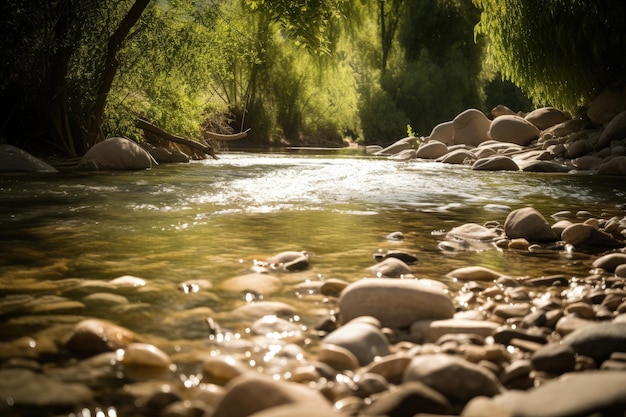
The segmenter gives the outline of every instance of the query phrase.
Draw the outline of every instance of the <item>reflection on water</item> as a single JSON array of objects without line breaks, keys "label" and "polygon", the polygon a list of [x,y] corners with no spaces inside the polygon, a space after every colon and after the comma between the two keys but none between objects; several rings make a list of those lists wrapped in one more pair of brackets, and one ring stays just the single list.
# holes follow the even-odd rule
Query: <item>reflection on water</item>
[{"label": "reflection on water", "polygon": [[[322,301],[314,297],[303,297],[296,285],[330,277],[353,281],[366,275],[365,269],[373,263],[372,254],[379,249],[398,249],[417,254],[420,260],[414,268],[417,276],[442,280],[451,269],[468,265],[484,265],[514,275],[561,273],[585,273],[586,263],[570,259],[551,259],[549,272],[536,262],[528,266],[525,256],[499,252],[444,254],[436,248],[443,232],[466,222],[504,221],[507,212],[484,209],[487,204],[507,205],[514,209],[531,204],[547,216],[560,210],[620,211],[626,190],[618,179],[546,174],[472,172],[467,167],[421,162],[405,162],[356,156],[279,154],[223,154],[221,159],[157,167],[149,171],[110,173],[61,173],[57,175],[6,175],[0,177],[0,226],[2,253],[0,260],[0,289],[5,295],[28,294],[43,295],[66,279],[68,291],[56,295],[82,301],[86,295],[99,289],[87,284],[132,274],[150,282],[144,291],[127,293],[129,303],[112,310],[95,304],[67,310],[76,315],[108,318],[139,331],[166,338],[195,338],[205,334],[205,323],[181,328],[170,316],[198,307],[210,307],[220,319],[233,327],[243,329],[247,325],[228,317],[228,312],[247,301],[244,295],[220,291],[220,282],[249,271],[253,261],[286,250],[306,250],[312,254],[312,268],[304,273],[279,274],[283,284],[280,291],[270,297],[312,310]],[[0,311],[3,341],[40,328],[46,320],[20,317],[20,309]],[[207,280],[213,284],[213,290],[189,294],[178,290],[178,284],[188,280]],[[388,242],[384,236],[400,230],[406,238],[400,242]]]}]

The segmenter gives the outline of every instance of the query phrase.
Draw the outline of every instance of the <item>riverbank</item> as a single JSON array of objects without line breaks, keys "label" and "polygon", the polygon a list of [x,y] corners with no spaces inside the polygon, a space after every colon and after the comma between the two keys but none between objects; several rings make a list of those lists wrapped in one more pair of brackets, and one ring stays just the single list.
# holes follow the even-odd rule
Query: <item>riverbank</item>
[{"label": "riverbank", "polygon": [[[79,294],[72,299],[50,295],[32,301],[4,281],[1,308],[4,324],[29,325],[23,318],[37,317],[41,330],[30,335],[3,341],[0,385],[1,411],[8,415],[80,415],[155,416],[305,416],[372,415],[407,416],[430,414],[475,416],[492,415],[574,416],[598,413],[622,415],[625,408],[626,294],[625,219],[620,205],[597,215],[587,211],[543,213],[528,207],[512,211],[504,205],[493,205],[493,213],[509,212],[505,221],[468,222],[441,232],[437,250],[443,253],[476,253],[478,257],[497,250],[504,256],[522,256],[528,264],[544,264],[545,274],[522,275],[498,268],[456,263],[443,278],[420,275],[420,257],[433,255],[403,251],[410,234],[398,232],[388,234],[389,247],[378,252],[363,278],[351,281],[324,277],[312,280],[307,271],[315,270],[316,256],[293,250],[250,263],[248,273],[221,282],[222,289],[237,297],[244,292],[247,302],[235,310],[219,313],[206,306],[213,301],[210,280],[195,279],[179,282],[179,293],[197,298],[191,305],[169,314],[159,326],[198,328],[206,337],[190,339],[155,337],[148,332],[119,325],[123,316],[143,314],[142,305],[122,303],[119,298],[136,299],[161,284],[129,275],[106,281],[65,278],[32,283],[33,288],[52,294]],[[318,308],[302,310],[294,303],[277,302],[271,295],[278,284],[277,276],[302,298],[311,300]],[[557,261],[565,258],[580,264],[585,275],[555,273]],[[250,324],[242,333],[228,328],[228,316],[244,316]],[[81,303],[94,306],[104,319],[80,317]]]}]

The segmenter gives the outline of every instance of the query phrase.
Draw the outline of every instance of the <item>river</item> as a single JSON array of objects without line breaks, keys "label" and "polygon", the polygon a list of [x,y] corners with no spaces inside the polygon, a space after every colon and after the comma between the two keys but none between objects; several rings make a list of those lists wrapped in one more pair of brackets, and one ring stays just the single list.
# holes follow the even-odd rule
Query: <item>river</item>
[{"label": "river", "polygon": [[[201,341],[208,337],[207,323],[180,314],[207,306],[221,325],[244,339],[250,323],[228,312],[254,299],[281,301],[297,307],[303,324],[311,327],[333,308],[332,302],[308,290],[307,283],[333,278],[351,282],[367,276],[366,268],[374,264],[373,254],[380,250],[399,250],[417,255],[419,262],[412,266],[415,276],[447,282],[445,274],[461,266],[482,265],[516,276],[539,276],[562,273],[573,276],[586,274],[590,266],[585,256],[564,257],[558,254],[540,254],[529,257],[527,253],[494,250],[444,253],[437,246],[448,230],[464,223],[504,222],[507,212],[500,209],[533,206],[548,218],[560,210],[587,210],[594,214],[623,215],[622,205],[626,200],[626,187],[621,178],[576,175],[472,171],[466,166],[443,165],[435,162],[400,161],[370,157],[346,150],[318,152],[224,153],[219,160],[194,161],[188,164],[162,165],[146,171],[124,172],[63,172],[56,174],[4,174],[0,176],[0,343],[70,325],[87,316],[108,319],[155,340],[172,341],[170,352],[186,342]],[[228,292],[220,286],[225,280],[248,273],[256,260],[288,250],[309,252],[312,266],[302,273],[277,273],[283,284],[271,294]],[[109,304],[88,302],[88,294],[112,291],[102,283],[126,275],[142,278],[148,283],[143,289],[120,291],[128,302]],[[180,283],[205,279],[211,288],[183,292]],[[402,232],[404,239],[397,242],[386,238],[391,232]]]}]

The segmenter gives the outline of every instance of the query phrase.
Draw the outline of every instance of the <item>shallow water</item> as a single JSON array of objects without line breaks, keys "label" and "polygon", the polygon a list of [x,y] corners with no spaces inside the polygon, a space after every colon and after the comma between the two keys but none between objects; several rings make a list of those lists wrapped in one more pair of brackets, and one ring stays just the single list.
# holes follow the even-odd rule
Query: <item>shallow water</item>
[{"label": "shallow water", "polygon": [[[264,154],[230,153],[221,155],[221,159],[160,166],[147,171],[0,175],[0,343],[27,336],[58,341],[67,336],[76,322],[89,317],[105,319],[129,328],[167,352],[178,366],[176,377],[187,386],[201,370],[201,358],[218,353],[239,354],[260,370],[271,372],[276,351],[269,341],[256,339],[250,331],[255,319],[232,311],[255,300],[282,301],[294,307],[297,314],[289,318],[300,326],[306,338],[297,343],[314,352],[317,341],[315,326],[333,314],[337,301],[318,294],[315,284],[330,277],[352,282],[369,275],[366,268],[374,264],[373,253],[393,249],[415,254],[420,261],[411,267],[417,277],[444,281],[452,291],[460,285],[445,277],[456,268],[473,265],[485,266],[513,276],[543,276],[562,273],[569,277],[586,276],[592,263],[587,255],[564,256],[558,252],[533,253],[495,250],[443,252],[437,246],[448,230],[465,223],[503,222],[508,213],[497,208],[533,206],[548,218],[560,210],[587,210],[598,216],[623,215],[626,188],[621,178],[511,172],[477,172],[466,167],[414,161],[396,161],[334,151],[316,153],[297,152]],[[311,268],[302,272],[270,272],[280,279],[280,286],[264,294],[256,289],[229,292],[222,287],[226,280],[251,272],[256,261],[289,249],[311,254]],[[107,394],[107,383],[114,387],[133,376],[123,375],[106,382],[86,382],[103,388],[100,405],[122,407],[123,400]],[[114,288],[107,282],[122,275],[141,277],[147,284],[139,288]],[[47,371],[81,382],[81,372],[59,361]],[[211,288],[186,287],[189,291],[181,291],[180,283],[206,281]],[[126,297],[123,302],[91,297],[105,292]],[[218,339],[207,326],[208,316],[219,324]],[[399,231],[405,236],[402,241],[390,241],[386,235]],[[56,358],[39,354],[40,361]],[[11,360],[1,352],[0,359]]]},{"label": "shallow water", "polygon": [[[586,265],[579,260],[550,256],[550,263],[528,262],[526,256],[495,251],[449,254],[436,249],[445,232],[465,222],[505,221],[507,212],[484,208],[488,203],[512,207],[534,206],[547,217],[560,210],[620,213],[626,190],[620,178],[508,172],[474,172],[465,167],[425,162],[406,162],[330,152],[317,155],[298,153],[266,154],[233,153],[221,155],[221,159],[162,166],[141,172],[62,173],[54,175],[4,175],[0,177],[0,225],[1,229],[0,288],[5,295],[30,294],[41,298],[53,289],[57,295],[80,301],[87,291],[70,291],[59,295],[58,280],[74,281],[109,280],[127,274],[147,279],[151,289],[130,298],[141,314],[114,314],[87,307],[70,311],[74,314],[121,320],[124,326],[168,338],[172,330],[160,322],[171,312],[206,304],[219,314],[246,302],[245,295],[220,291],[220,281],[248,272],[253,261],[287,250],[308,251],[312,257],[312,269],[296,274],[281,274],[282,290],[264,299],[278,299],[295,305],[303,300],[295,285],[305,281],[332,278],[353,281],[367,275],[364,269],[373,264],[372,256],[377,250],[396,249],[416,254],[421,261],[413,267],[416,276],[445,281],[445,273],[464,265],[484,265],[512,275],[584,274]],[[13,309],[0,324],[1,341],[28,334],[48,324],[48,320],[23,320]],[[177,289],[180,282],[202,278],[212,282],[211,297],[188,296]],[[177,338],[204,336],[195,329],[178,329]],[[400,242],[388,241],[385,236],[399,230],[406,238]],[[244,329],[246,324],[234,322],[230,325]]]}]

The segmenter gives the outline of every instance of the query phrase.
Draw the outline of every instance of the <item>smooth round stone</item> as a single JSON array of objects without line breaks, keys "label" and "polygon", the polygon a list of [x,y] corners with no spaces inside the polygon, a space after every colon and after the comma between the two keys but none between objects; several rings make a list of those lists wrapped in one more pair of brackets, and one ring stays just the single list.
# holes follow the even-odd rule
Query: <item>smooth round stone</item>
[{"label": "smooth round stone", "polygon": [[[226,387],[226,391],[222,399],[215,408],[212,417],[246,417],[258,414],[266,416],[272,416],[273,408],[281,406],[294,405],[303,405],[313,410],[320,416],[327,415],[324,413],[331,413],[332,409],[327,400],[317,391],[299,384],[273,379],[268,376],[250,372],[233,379]],[[289,414],[293,416],[301,414]],[[266,414],[261,414],[262,410]],[[313,415],[309,413],[304,415]]]},{"label": "smooth round stone", "polygon": [[347,281],[331,278],[323,281],[323,282],[320,288],[321,293],[326,296],[339,297],[341,293],[349,284]]},{"label": "smooth round stone", "polygon": [[389,388],[389,382],[381,375],[376,373],[366,372],[357,375],[353,378],[353,382],[357,385],[356,395],[362,398],[365,398],[377,393],[385,391]]},{"label": "smooth round stone", "polygon": [[411,360],[411,358],[405,354],[401,353],[396,353],[378,358],[373,362],[363,368],[364,372],[379,374],[392,384],[400,384],[405,371]]},{"label": "smooth round stone", "polygon": [[541,213],[531,207],[527,207],[515,210],[508,215],[505,221],[504,226],[505,234],[511,239],[520,238],[524,238],[531,242],[555,241],[557,237],[551,227]]},{"label": "smooth round stone", "polygon": [[120,360],[121,363],[126,366],[160,368],[168,368],[172,363],[170,357],[160,349],[153,345],[144,343],[131,343],[123,350],[123,354]]},{"label": "smooth round stone", "polygon": [[297,271],[306,270],[310,265],[309,255],[305,252],[291,251],[285,251],[271,257],[266,260],[266,261],[272,268],[277,269],[281,268],[290,271]]},{"label": "smooth round stone", "polygon": [[576,223],[564,229],[561,235],[563,241],[576,247],[586,247],[588,246],[593,248],[600,247],[615,248],[624,246],[624,243],[616,240],[610,235],[598,229],[592,225],[584,223]]},{"label": "smooth round stone", "polygon": [[[7,410],[7,405],[17,411],[22,407],[31,410],[23,415],[49,415],[50,410],[56,407],[71,407],[89,403],[93,398],[93,393],[88,387],[80,384],[62,382],[42,374],[23,369],[0,369],[0,410]],[[33,408],[40,408],[40,413],[33,413]],[[20,414],[11,414],[11,408],[8,408],[9,415],[22,415]]]},{"label": "smooth round stone", "polygon": [[476,160],[472,166],[472,170],[487,171],[519,171],[519,166],[510,157],[502,155],[497,155],[481,158]]},{"label": "smooth round stone", "polygon": [[542,131],[556,125],[571,119],[569,115],[560,110],[553,107],[542,107],[532,111],[525,116],[525,120],[535,125],[538,129]]},{"label": "smooth round stone", "polygon": [[341,346],[327,343],[323,343],[320,347],[317,356],[319,361],[327,364],[338,371],[351,370],[357,369],[360,365],[359,361],[355,355],[349,350]]},{"label": "smooth round stone", "polygon": [[92,146],[81,159],[78,167],[82,169],[105,170],[143,170],[151,168],[153,159],[149,153],[136,143],[127,138],[115,137],[110,137]]},{"label": "smooth round stone", "polygon": [[524,359],[520,359],[514,361],[505,368],[503,372],[500,376],[500,380],[503,384],[508,385],[516,382],[516,380],[522,379],[533,382],[530,380],[529,376],[533,368],[530,360]]},{"label": "smooth round stone", "polygon": [[626,352],[626,323],[597,323],[576,330],[566,336],[562,340],[562,344],[570,347],[579,355],[583,355],[592,358],[599,364],[608,359],[613,352]]},{"label": "smooth round stone", "polygon": [[585,319],[594,319],[595,315],[593,308],[590,304],[583,302],[577,302],[567,306],[565,309],[565,314],[573,314],[580,318]]},{"label": "smooth round stone", "polygon": [[531,358],[531,362],[535,370],[541,371],[554,374],[560,374],[573,371],[575,367],[576,359],[576,354],[573,349],[569,346],[558,343],[551,343],[544,346],[532,354]]},{"label": "smooth round stone", "polygon": [[488,133],[490,126],[492,122],[480,111],[476,109],[467,109],[459,114],[452,120],[453,130],[453,143],[475,146],[490,139]]},{"label": "smooth round stone", "polygon": [[610,253],[599,258],[595,260],[592,264],[592,268],[600,268],[606,271],[610,272],[614,272],[619,265],[626,264],[626,253]]},{"label": "smooth round stone", "polygon": [[615,267],[615,276],[619,278],[625,279],[626,277],[626,264],[621,264]]},{"label": "smooth round stone", "polygon": [[455,227],[448,232],[447,236],[451,238],[456,238],[473,240],[486,241],[490,241],[494,239],[500,237],[498,233],[492,229],[478,224],[472,223],[468,223],[463,225]]},{"label": "smooth round stone", "polygon": [[456,269],[446,274],[446,278],[462,281],[493,281],[503,276],[503,274],[485,267],[479,266],[470,266]]},{"label": "smooth round stone", "polygon": [[141,278],[129,275],[125,275],[116,278],[109,281],[109,284],[111,284],[118,288],[125,287],[142,287],[146,285],[146,281]]},{"label": "smooth round stone", "polygon": [[519,317],[523,317],[530,313],[532,306],[528,303],[514,303],[510,304],[501,304],[496,306],[493,313],[498,317],[505,319],[507,319]]},{"label": "smooth round stone", "polygon": [[465,405],[468,401],[477,396],[493,397],[502,391],[502,387],[494,375],[482,367],[457,356],[444,354],[428,354],[414,357],[404,373],[404,382],[413,381],[422,382],[445,396],[453,405]]},{"label": "smooth round stone", "polygon": [[101,353],[108,352],[127,347],[130,343],[139,342],[139,337],[132,331],[107,321],[96,319],[86,319],[76,324],[70,336],[65,345],[67,349],[76,354],[82,356],[92,356]]},{"label": "smooth round stone", "polygon": [[112,307],[118,305],[122,305],[130,303],[127,298],[123,296],[115,294],[107,293],[93,293],[83,298],[83,302],[88,305],[101,308],[105,307]]},{"label": "smooth round stone", "polygon": [[465,149],[456,149],[451,151],[442,157],[436,160],[446,164],[456,164],[458,165],[468,163],[472,163],[476,160],[476,156],[470,151]]},{"label": "smooth round stone", "polygon": [[530,246],[530,242],[527,239],[523,238],[517,238],[509,240],[508,244],[508,248],[510,249],[519,250],[528,250]]},{"label": "smooth round stone", "polygon": [[401,385],[396,389],[380,395],[376,399],[373,403],[362,410],[363,414],[367,416],[412,416],[421,413],[444,414],[452,414],[452,408],[449,402],[442,394],[422,383],[415,381],[411,381]]},{"label": "smooth round stone", "polygon": [[334,345],[342,347],[351,352],[357,359],[360,365],[365,365],[371,362],[375,357],[388,355],[390,352],[390,346],[388,340],[381,330],[381,329],[371,324],[357,321],[351,321],[326,336],[323,340],[324,344]]},{"label": "smooth round stone", "polygon": [[626,407],[626,372],[596,371],[586,371],[588,372],[572,373],[560,379],[551,381],[527,392],[513,400],[513,415],[517,417],[550,417],[604,415],[612,415],[619,409],[621,414]]},{"label": "smooth round stone", "polygon": [[345,323],[356,317],[363,316],[372,316],[378,319],[384,327],[390,327],[394,328],[405,327],[416,321],[426,319],[442,319],[451,318],[454,313],[454,307],[450,296],[440,288],[424,284],[412,279],[395,279],[374,278],[360,280],[351,284],[343,291],[339,301],[340,317],[341,321]]},{"label": "smooth round stone", "polygon": [[444,155],[448,152],[448,147],[443,143],[439,141],[435,140],[431,140],[424,144],[419,147],[416,153],[416,159],[436,159]]},{"label": "smooth round stone", "polygon": [[229,356],[222,355],[220,356],[212,357],[204,361],[202,369],[203,375],[203,382],[214,384],[220,386],[225,385],[233,379],[250,371],[251,370],[239,361]]},{"label": "smooth round stone", "polygon": [[508,142],[523,146],[528,146],[530,143],[538,138],[541,132],[537,127],[520,116],[514,115],[504,115],[497,118],[491,123],[489,131],[489,136],[494,140],[501,142]]},{"label": "smooth round stone", "polygon": [[394,257],[390,257],[385,259],[379,263],[368,268],[367,267],[367,271],[379,277],[397,278],[406,277],[413,277],[412,271],[408,265],[403,261]]},{"label": "smooth round stone", "polygon": [[277,277],[268,274],[258,273],[252,273],[227,279],[221,285],[222,289],[226,291],[237,292],[253,291],[260,294],[269,295],[277,292],[282,287],[282,281]]}]

